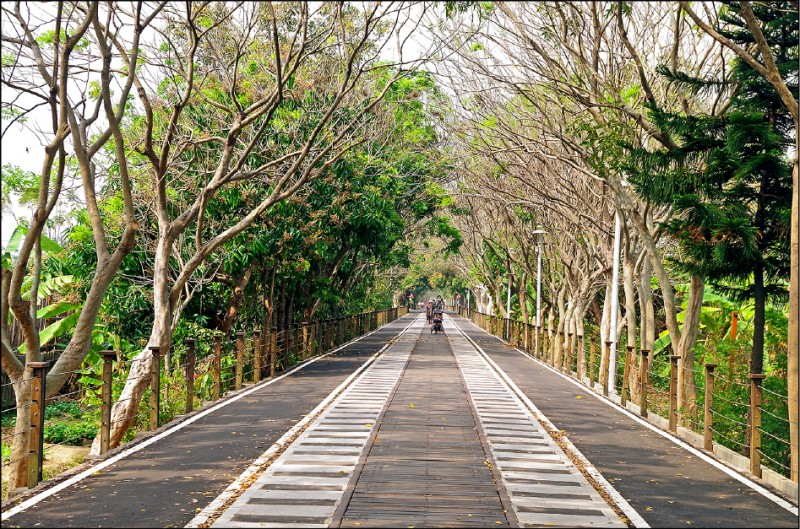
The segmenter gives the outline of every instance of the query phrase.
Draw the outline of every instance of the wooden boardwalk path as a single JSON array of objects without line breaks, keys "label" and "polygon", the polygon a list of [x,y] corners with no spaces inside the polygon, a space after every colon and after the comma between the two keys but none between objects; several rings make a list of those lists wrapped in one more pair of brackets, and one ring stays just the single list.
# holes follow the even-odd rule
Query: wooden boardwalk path
[{"label": "wooden boardwalk path", "polygon": [[3,513],[3,527],[581,527],[798,527],[797,504],[767,493],[756,484],[634,419],[615,406],[455,315],[445,317],[445,334],[431,334],[421,315],[412,313],[283,377],[261,383],[177,423],[164,426],[152,439],[113,453],[95,466],[87,465],[69,477],[44,483],[40,492]]},{"label": "wooden boardwalk path", "polygon": [[[508,526],[508,520],[489,465],[469,399],[445,336],[440,334],[422,333],[394,394],[376,431],[375,441],[370,447],[348,504],[342,510],[341,527],[446,527],[451,526],[474,527]],[[339,525],[339,519],[334,519],[334,526]]]},{"label": "wooden boardwalk path", "polygon": [[596,491],[503,380],[495,372],[450,319],[445,322],[446,334],[429,334],[421,314],[393,345],[324,411],[292,445],[214,522],[214,527],[482,527],[498,526],[625,527],[625,523]]}]

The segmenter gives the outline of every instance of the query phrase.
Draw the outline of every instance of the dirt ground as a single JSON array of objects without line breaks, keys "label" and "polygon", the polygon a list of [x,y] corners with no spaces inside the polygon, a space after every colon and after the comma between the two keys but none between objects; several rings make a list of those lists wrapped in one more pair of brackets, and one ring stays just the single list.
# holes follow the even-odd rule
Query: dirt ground
[{"label": "dirt ground", "polygon": [[[46,480],[80,464],[89,452],[90,446],[80,446],[56,445],[44,443],[45,457],[43,464],[43,479]],[[2,474],[2,498],[5,499],[9,476],[8,467],[4,466]]]}]

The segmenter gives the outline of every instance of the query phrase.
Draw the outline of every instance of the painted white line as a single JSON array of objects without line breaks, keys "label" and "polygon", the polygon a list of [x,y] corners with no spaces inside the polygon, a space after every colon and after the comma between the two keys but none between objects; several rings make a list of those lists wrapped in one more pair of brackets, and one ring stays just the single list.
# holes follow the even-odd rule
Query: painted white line
[{"label": "painted white line", "polygon": [[[375,353],[340,385],[336,388],[316,407],[290,429],[256,460],[232,483],[184,527],[191,528],[198,527],[220,514],[220,510],[238,493],[247,488],[246,483],[256,474],[261,472],[275,454],[285,448],[288,442],[296,436],[298,432],[319,415],[330,403],[382,353],[395,341],[392,340]],[[418,320],[417,316],[394,339],[400,337]]]},{"label": "painted white line", "polygon": [[635,414],[590,389],[578,381],[564,374],[514,347],[515,351],[530,360],[546,368],[570,382],[585,392],[626,415],[630,418],[654,432],[669,440],[745,485],[764,496],[798,517],[798,507],[794,505],[773,493],[710,456],[667,432],[658,428]]},{"label": "painted white line", "polygon": [[[614,501],[631,523],[638,528],[649,528],[649,525],[638,513],[589,461],[567,437],[561,437],[570,453],[580,460],[585,469],[598,483],[602,488]],[[471,343],[496,372],[509,386],[533,413],[535,417],[554,431],[559,431],[552,423],[533,403],[526,395],[470,336],[466,334],[457,322],[453,321],[461,334]]]},{"label": "painted white line", "polygon": [[[0,521],[4,521],[25,510],[47,498],[73,485],[115,463],[135,453],[176,432],[206,416],[214,412],[294,373],[321,359],[334,353],[378,331],[381,327],[371,332],[356,338],[331,351],[297,366],[280,376],[261,384],[257,385],[194,416],[167,430],[91,467],[84,471],[24,501],[0,515]],[[370,362],[380,351],[372,356],[367,362]]]}]

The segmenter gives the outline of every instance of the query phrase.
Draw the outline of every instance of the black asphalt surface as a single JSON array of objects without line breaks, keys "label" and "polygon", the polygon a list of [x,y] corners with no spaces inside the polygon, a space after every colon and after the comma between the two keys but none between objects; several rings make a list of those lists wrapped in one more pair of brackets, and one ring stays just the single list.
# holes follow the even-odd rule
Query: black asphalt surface
[{"label": "black asphalt surface", "polygon": [[135,453],[3,522],[3,527],[182,527],[222,492],[256,459],[307,413],[314,409],[326,396],[408,324],[416,313],[401,318],[353,344],[249,395],[203,418],[175,433]]},{"label": "black asphalt surface", "polygon": [[560,430],[566,431],[568,438],[644,519],[652,527],[768,528],[779,527],[798,527],[798,517],[711,465],[625,415],[619,407],[611,406],[587,394],[591,390],[580,388],[460,317],[452,316],[465,331],[506,373],[544,415]]}]

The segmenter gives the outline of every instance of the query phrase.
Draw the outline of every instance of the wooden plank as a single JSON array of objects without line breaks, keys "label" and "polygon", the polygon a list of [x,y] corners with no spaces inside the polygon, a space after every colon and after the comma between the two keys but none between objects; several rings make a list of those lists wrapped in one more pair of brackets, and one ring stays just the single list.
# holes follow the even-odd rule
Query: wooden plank
[{"label": "wooden plank", "polygon": [[422,333],[405,372],[387,409],[341,521],[341,527],[454,527],[505,527],[509,525],[490,470],[468,399],[445,336]]}]

